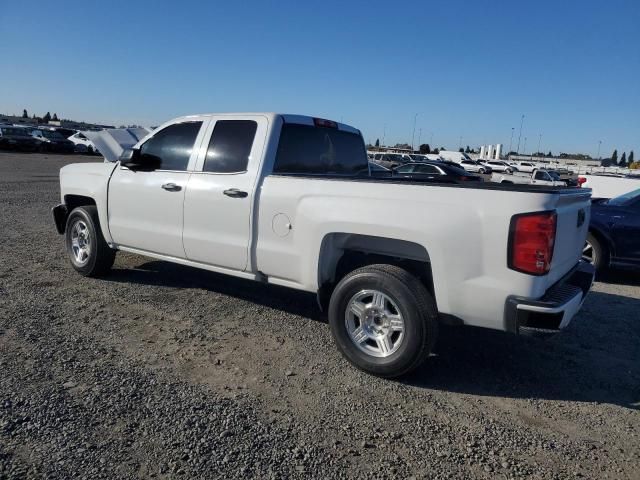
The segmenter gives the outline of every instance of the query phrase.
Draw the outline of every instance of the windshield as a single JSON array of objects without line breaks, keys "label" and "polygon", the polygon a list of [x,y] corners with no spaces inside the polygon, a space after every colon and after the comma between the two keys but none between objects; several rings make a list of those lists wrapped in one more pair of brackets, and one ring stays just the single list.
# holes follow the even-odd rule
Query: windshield
[{"label": "windshield", "polygon": [[405,161],[404,157],[400,154],[387,154],[385,160],[392,161],[404,162]]},{"label": "windshield", "polygon": [[633,201],[638,198],[640,198],[640,188],[611,199],[607,203],[610,205],[618,206],[622,206]]}]

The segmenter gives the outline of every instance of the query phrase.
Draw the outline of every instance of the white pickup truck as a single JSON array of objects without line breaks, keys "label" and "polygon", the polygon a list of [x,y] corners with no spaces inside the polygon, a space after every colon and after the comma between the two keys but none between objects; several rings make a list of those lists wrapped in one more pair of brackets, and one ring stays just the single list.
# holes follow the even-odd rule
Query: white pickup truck
[{"label": "white pickup truck", "polygon": [[560,179],[559,175],[555,172],[551,172],[541,169],[534,169],[531,173],[519,172],[514,172],[513,174],[505,173],[494,173],[491,178],[491,182],[506,184],[526,184],[537,185],[560,186],[565,186],[567,185],[566,181]]},{"label": "white pickup truck", "polygon": [[117,163],[70,164],[60,170],[61,204],[52,209],[56,227],[65,238],[71,265],[83,276],[107,275],[119,250],[253,280],[316,293],[321,308],[326,309],[334,338],[340,351],[358,368],[385,377],[399,376],[417,367],[428,355],[435,341],[439,321],[520,333],[555,332],[565,328],[580,307],[593,281],[593,267],[580,261],[589,223],[590,195],[586,189],[486,184],[444,184],[371,177],[362,133],[351,126],[312,117],[267,113],[263,114],[213,114],[182,117],[162,125],[125,153]]}]

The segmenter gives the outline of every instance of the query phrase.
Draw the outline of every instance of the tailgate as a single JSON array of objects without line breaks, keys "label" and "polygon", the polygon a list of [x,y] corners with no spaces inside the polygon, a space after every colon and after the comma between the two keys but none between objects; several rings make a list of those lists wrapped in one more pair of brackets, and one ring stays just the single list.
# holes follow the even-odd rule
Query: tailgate
[{"label": "tailgate", "polygon": [[589,226],[590,217],[591,191],[570,190],[572,191],[563,191],[556,197],[557,201],[555,208],[557,215],[557,223],[556,236],[551,268],[548,275],[551,285],[561,278],[574,267],[581,257]]}]

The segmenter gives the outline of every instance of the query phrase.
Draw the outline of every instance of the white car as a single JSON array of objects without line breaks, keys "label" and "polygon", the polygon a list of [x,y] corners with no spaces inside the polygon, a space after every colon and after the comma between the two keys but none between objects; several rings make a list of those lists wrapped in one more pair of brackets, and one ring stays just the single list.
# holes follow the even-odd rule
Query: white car
[{"label": "white car", "polygon": [[96,148],[92,141],[87,138],[84,133],[79,131],[72,135],[67,139],[74,143],[75,147],[75,151],[79,153],[90,153],[88,154],[98,153]]},{"label": "white car", "polygon": [[555,172],[550,172],[542,169],[538,169],[530,173],[522,172],[514,172],[513,174],[505,173],[493,173],[491,180],[493,182],[507,184],[528,184],[537,185],[560,186],[566,186],[567,182],[561,179],[559,175]]},{"label": "white car", "polygon": [[465,171],[474,173],[487,174],[492,172],[492,167],[488,166],[473,160],[463,160],[458,163]]},{"label": "white car", "polygon": [[518,161],[516,162],[509,162],[509,165],[516,168],[518,172],[519,171],[527,173],[531,173],[535,170],[539,169],[540,168],[536,163],[523,161]]},{"label": "white car", "polygon": [[512,166],[505,162],[496,160],[478,160],[479,163],[486,166],[491,168],[495,172],[499,172],[512,173],[518,169]]},{"label": "white car", "polygon": [[[238,113],[185,116],[166,122],[121,155],[119,162],[70,164],[60,170],[61,204],[52,209],[56,228],[64,236],[70,265],[81,275],[97,277],[108,273],[119,250],[246,279],[316,293],[320,307],[326,310],[335,343],[346,358],[362,370],[385,377],[400,376],[418,367],[429,355],[437,336],[438,321],[520,333],[552,333],[564,329],[578,312],[593,281],[594,267],[580,261],[589,223],[590,192],[584,190],[470,182],[466,185],[404,181],[370,176],[364,140],[358,129],[333,121],[299,115]],[[247,318],[246,328],[255,328]]]}]

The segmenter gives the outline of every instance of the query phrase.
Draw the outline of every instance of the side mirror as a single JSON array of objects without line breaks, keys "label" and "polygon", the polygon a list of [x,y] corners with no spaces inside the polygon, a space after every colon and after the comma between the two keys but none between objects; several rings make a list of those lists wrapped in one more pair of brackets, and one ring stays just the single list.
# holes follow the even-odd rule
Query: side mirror
[{"label": "side mirror", "polygon": [[125,166],[129,166],[134,165],[139,163],[140,157],[140,149],[124,149],[118,160],[120,161],[121,165]]}]

